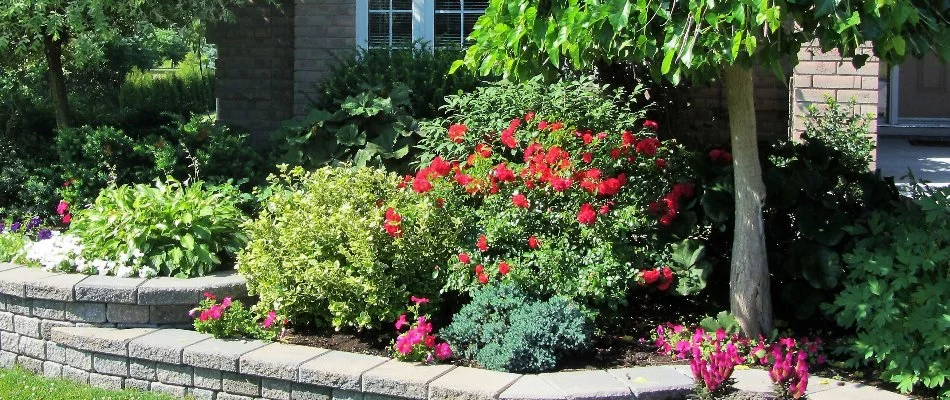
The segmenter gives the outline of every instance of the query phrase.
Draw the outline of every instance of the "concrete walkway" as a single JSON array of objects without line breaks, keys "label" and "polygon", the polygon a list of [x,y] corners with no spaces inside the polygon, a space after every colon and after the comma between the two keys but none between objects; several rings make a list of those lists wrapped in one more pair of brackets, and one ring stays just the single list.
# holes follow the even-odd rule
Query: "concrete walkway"
[{"label": "concrete walkway", "polygon": [[908,179],[901,179],[910,170],[916,178],[931,181],[930,186],[937,187],[950,186],[950,141],[946,142],[946,146],[916,146],[911,144],[907,137],[893,136],[895,137],[880,137],[878,143],[877,168],[881,170],[884,176],[893,176],[898,183],[906,183]]},{"label": "concrete walkway", "polygon": [[[809,400],[845,400],[849,399],[872,400],[898,400],[911,399],[910,397],[880,389],[876,387],[860,383],[848,382],[819,377],[810,376],[806,392]],[[772,384],[767,371],[759,369],[752,369],[740,366],[734,371],[732,377],[736,380],[735,387],[743,391],[763,393],[772,393]],[[690,367],[684,365],[675,367],[681,373],[691,376]]]}]

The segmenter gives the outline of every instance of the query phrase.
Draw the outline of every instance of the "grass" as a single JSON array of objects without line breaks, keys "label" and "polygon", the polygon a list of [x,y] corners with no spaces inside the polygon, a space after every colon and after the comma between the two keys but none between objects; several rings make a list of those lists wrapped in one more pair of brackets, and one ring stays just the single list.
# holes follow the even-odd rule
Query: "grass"
[{"label": "grass", "polygon": [[19,400],[151,400],[174,400],[169,396],[130,390],[118,391],[100,389],[62,379],[53,379],[37,376],[19,367],[11,369],[0,369],[0,399]]}]

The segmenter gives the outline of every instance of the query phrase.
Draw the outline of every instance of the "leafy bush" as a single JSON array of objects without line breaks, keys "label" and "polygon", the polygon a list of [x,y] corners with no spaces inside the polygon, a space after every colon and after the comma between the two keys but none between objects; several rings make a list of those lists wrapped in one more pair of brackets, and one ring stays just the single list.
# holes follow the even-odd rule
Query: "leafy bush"
[{"label": "leafy bush", "polygon": [[313,110],[304,119],[288,121],[274,136],[276,163],[302,166],[308,169],[351,163],[358,167],[370,166],[377,167],[385,166],[391,170],[405,168],[410,150],[417,142],[416,123],[409,111],[409,92],[405,86],[397,85],[389,93],[371,90],[346,98],[335,111]]},{"label": "leafy bush", "polygon": [[811,105],[808,110],[804,120],[805,124],[804,140],[821,142],[838,153],[842,164],[849,169],[855,171],[867,171],[873,159],[872,153],[875,148],[875,141],[870,137],[869,126],[874,121],[873,116],[860,114],[855,111],[856,103],[853,99],[848,103],[843,105],[839,103],[833,98],[828,95],[823,106]]},{"label": "leafy bush", "polygon": [[950,313],[950,279],[947,274],[950,256],[950,189],[941,189],[907,203],[890,212],[876,211],[864,223],[848,228],[849,232],[860,237],[852,251],[843,256],[848,269],[843,278],[843,290],[827,308],[841,326],[856,329],[858,338],[841,350],[851,355],[850,366],[870,364],[882,369],[882,378],[898,384],[900,391],[909,392],[921,384],[929,388],[939,388],[943,396],[950,396],[947,378],[950,374],[950,338],[947,334],[947,317]]},{"label": "leafy bush", "polygon": [[25,247],[29,240],[24,232],[15,232],[11,229],[6,227],[6,222],[0,220],[0,262],[20,263],[21,264],[25,262]]},{"label": "leafy bush", "polygon": [[215,338],[232,338],[249,337],[262,340],[276,340],[284,334],[285,320],[279,320],[273,310],[269,311],[264,315],[260,315],[252,309],[246,308],[240,300],[232,300],[229,296],[218,302],[216,297],[210,293],[205,293],[205,299],[200,302],[198,306],[190,311],[189,315],[195,319],[193,324],[197,332],[212,334]]},{"label": "leafy bush", "polygon": [[[466,217],[463,247],[456,249],[465,260],[448,260],[448,290],[468,291],[500,275],[494,271],[504,262],[511,278],[532,294],[566,296],[601,311],[615,311],[625,304],[637,286],[651,286],[662,292],[672,288],[681,293],[694,293],[703,288],[709,266],[702,259],[702,243],[689,239],[699,232],[693,207],[698,190],[690,182],[692,155],[672,141],[662,142],[653,135],[657,125],[652,121],[638,121],[639,114],[616,106],[611,100],[627,96],[585,83],[570,83],[550,91],[531,82],[522,86],[498,87],[512,96],[535,96],[530,102],[552,114],[531,113],[510,115],[502,129],[494,125],[503,118],[493,113],[521,106],[507,103],[509,96],[481,91],[460,97],[454,104],[468,104],[475,108],[462,110],[459,122],[474,121],[478,129],[459,123],[427,137],[423,147],[439,155],[412,176],[406,176],[406,186],[428,198],[443,199],[447,210]],[[498,107],[492,108],[485,99],[498,99]]]},{"label": "leafy bush", "polygon": [[539,301],[509,282],[495,285],[488,285],[475,292],[470,303],[464,306],[453,318],[453,322],[441,331],[441,336],[450,343],[457,354],[477,362],[487,369],[521,373],[534,373],[552,370],[564,358],[587,348],[592,332],[591,324],[578,305],[564,298],[554,297],[544,301]]},{"label": "leafy bush", "polygon": [[50,216],[57,198],[56,189],[61,182],[53,168],[48,165],[42,154],[31,153],[31,148],[24,149],[19,146],[7,143],[0,138],[0,218],[27,215]]},{"label": "leafy bush", "polygon": [[348,55],[332,66],[327,78],[316,87],[317,98],[313,105],[315,109],[330,110],[340,109],[352,97],[358,97],[371,90],[378,90],[384,93],[395,91],[400,85],[412,89],[407,98],[408,114],[420,119],[432,118],[442,114],[439,110],[444,103],[444,96],[470,91],[479,83],[474,74],[462,71],[452,74],[447,73],[453,62],[463,56],[463,49],[441,48],[433,49],[421,43],[410,48],[388,48],[360,49],[356,57]]},{"label": "leafy bush", "polygon": [[119,103],[124,121],[123,125],[136,126],[156,126],[167,122],[167,113],[185,115],[205,113],[214,109],[214,70],[199,68],[197,59],[193,54],[189,54],[178,70],[172,73],[161,74],[134,69],[127,75],[119,91]]},{"label": "leafy bush", "polygon": [[204,188],[201,181],[185,186],[173,179],[165,183],[157,180],[154,186],[142,184],[131,186],[125,185],[104,189],[91,207],[77,212],[72,223],[70,233],[80,238],[83,248],[81,256],[85,261],[76,262],[83,271],[103,274],[153,276],[158,275],[185,278],[205,275],[215,270],[226,260],[232,257],[244,245],[245,237],[240,227],[245,217],[235,205],[236,189],[227,186]]},{"label": "leafy bush", "polygon": [[[396,319],[410,294],[432,298],[445,282],[433,273],[439,268],[439,260],[447,259],[459,230],[458,221],[431,201],[395,189],[399,178],[379,170],[365,169],[324,168],[308,173],[301,168],[288,169],[283,165],[280,176],[271,178],[259,217],[245,225],[251,240],[239,256],[238,270],[247,278],[249,290],[259,296],[263,304],[273,305],[279,314],[299,324],[331,325],[335,327],[376,327]],[[383,229],[383,219],[391,220],[388,231]]]}]

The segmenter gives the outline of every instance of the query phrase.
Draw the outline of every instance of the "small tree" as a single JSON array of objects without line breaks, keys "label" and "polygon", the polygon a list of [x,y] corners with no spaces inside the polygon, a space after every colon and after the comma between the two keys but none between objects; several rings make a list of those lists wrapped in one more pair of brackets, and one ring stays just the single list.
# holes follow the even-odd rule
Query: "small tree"
[{"label": "small tree", "polygon": [[730,277],[731,307],[747,336],[772,331],[770,287],[761,210],[765,195],[757,147],[755,111],[753,96],[753,67],[758,63],[781,73],[780,62],[787,59],[795,65],[801,45],[816,40],[824,51],[836,49],[860,66],[869,57],[858,52],[860,46],[870,40],[875,54],[886,62],[899,62],[909,53],[918,56],[935,49],[943,61],[950,59],[950,33],[946,0],[882,0],[870,1],[822,0],[492,0],[484,16],[477,22],[471,37],[475,43],[453,69],[463,65],[485,74],[498,72],[515,79],[542,73],[551,77],[568,68],[583,70],[600,63],[646,63],[656,78],[663,77],[676,84],[686,77],[692,82],[702,82],[721,76],[725,86],[734,163],[735,201],[735,227]]},{"label": "small tree", "polygon": [[64,53],[78,43],[92,48],[114,35],[132,34],[142,26],[152,25],[165,27],[185,26],[195,20],[205,21],[227,19],[230,15],[226,7],[245,5],[249,0],[159,0],[151,1],[129,0],[0,0],[0,64],[16,63],[23,60],[43,57],[46,61],[51,95],[55,106],[55,115],[58,128],[69,127],[69,108],[63,61]]}]

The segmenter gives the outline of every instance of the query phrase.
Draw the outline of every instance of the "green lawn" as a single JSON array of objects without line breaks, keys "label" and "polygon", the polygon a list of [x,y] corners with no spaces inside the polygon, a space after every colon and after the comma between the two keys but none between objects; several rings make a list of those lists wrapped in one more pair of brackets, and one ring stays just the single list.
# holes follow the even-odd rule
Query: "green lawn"
[{"label": "green lawn", "polygon": [[17,367],[13,369],[0,369],[0,399],[7,400],[170,400],[175,399],[168,396],[129,390],[121,391],[115,391],[100,389],[62,379],[53,379],[37,376],[23,369]]}]

